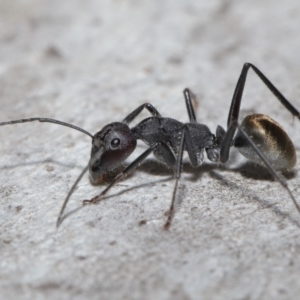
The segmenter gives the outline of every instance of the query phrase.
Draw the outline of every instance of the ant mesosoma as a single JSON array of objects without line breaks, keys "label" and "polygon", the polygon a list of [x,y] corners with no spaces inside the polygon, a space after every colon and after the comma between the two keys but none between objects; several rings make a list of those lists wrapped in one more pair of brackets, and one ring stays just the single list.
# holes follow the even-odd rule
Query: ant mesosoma
[{"label": "ant mesosoma", "polygon": [[[112,180],[112,181],[101,193],[90,200],[84,200],[82,204],[94,204],[100,201],[115,184],[124,179],[130,174],[152,153],[159,160],[174,170],[175,174],[175,184],[170,207],[164,229],[169,229],[174,213],[174,205],[181,172],[183,151],[187,151],[191,164],[196,167],[201,165],[204,157],[203,153],[205,148],[208,159],[214,162],[226,163],[232,146],[238,149],[241,154],[251,161],[265,166],[287,191],[300,214],[300,208],[285,180],[277,171],[292,169],[296,163],[296,152],[293,144],[287,134],[278,123],[266,115],[254,114],[246,116],[240,125],[238,121],[242,96],[249,68],[251,68],[290,113],[300,119],[300,114],[266,77],[263,73],[252,64],[245,63],[235,89],[228,115],[227,132],[219,124],[214,135],[206,125],[197,122],[189,88],[184,90],[184,95],[190,122],[184,124],[174,119],[162,117],[155,107],[148,103],[141,105],[131,113],[121,122],[114,122],[107,125],[94,135],[76,126],[56,120],[47,118],[32,118],[1,122],[0,126],[33,121],[48,122],[69,127],[84,133],[92,138],[91,156],[88,164],[74,183],[63,204],[57,220],[57,228],[65,218],[64,211],[68,201],[76,186],[88,169],[92,182],[97,183],[102,181],[120,167],[127,157],[135,150],[138,139],[144,141],[149,147]],[[129,125],[144,109],[148,110],[152,116],[145,119],[131,129]]]}]

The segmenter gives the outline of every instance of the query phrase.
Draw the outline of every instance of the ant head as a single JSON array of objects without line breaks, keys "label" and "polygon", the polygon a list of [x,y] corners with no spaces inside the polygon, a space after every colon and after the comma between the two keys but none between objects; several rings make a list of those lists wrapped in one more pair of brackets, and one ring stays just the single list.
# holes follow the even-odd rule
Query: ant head
[{"label": "ant head", "polygon": [[114,122],[103,127],[102,130],[96,133],[93,138],[92,143],[91,157],[89,163],[89,170],[90,176],[92,181],[96,183],[101,182],[104,176],[107,175],[115,169],[119,167],[124,160],[134,151],[137,142],[130,129],[126,124],[118,122]]}]

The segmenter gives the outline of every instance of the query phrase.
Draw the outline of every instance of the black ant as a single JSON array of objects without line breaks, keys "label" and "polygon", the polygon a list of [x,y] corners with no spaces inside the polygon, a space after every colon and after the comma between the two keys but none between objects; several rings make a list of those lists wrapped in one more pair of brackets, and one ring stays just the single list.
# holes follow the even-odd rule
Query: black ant
[{"label": "black ant", "polygon": [[[101,182],[108,176],[116,171],[125,160],[135,150],[138,138],[143,140],[149,147],[112,180],[112,181],[100,194],[89,200],[84,200],[82,204],[94,204],[100,201],[115,184],[129,175],[152,153],[159,160],[174,170],[175,174],[175,184],[171,203],[164,229],[169,229],[174,213],[174,205],[181,172],[183,151],[187,151],[188,155],[193,166],[200,166],[204,158],[204,148],[208,159],[214,162],[226,163],[232,146],[238,149],[240,153],[253,162],[265,166],[287,191],[300,214],[300,208],[286,182],[278,172],[279,171],[292,169],[296,163],[296,152],[293,144],[288,135],[278,123],[266,115],[254,114],[246,116],[240,125],[238,121],[242,97],[248,71],[251,68],[290,113],[300,119],[300,114],[266,77],[260,70],[250,63],[245,63],[235,89],[228,116],[227,131],[218,125],[215,134],[211,133],[208,127],[197,122],[189,88],[184,90],[184,95],[190,122],[184,124],[174,119],[162,117],[158,111],[151,104],[146,103],[138,107],[121,122],[115,122],[107,125],[94,135],[76,126],[49,118],[33,118],[2,122],[0,126],[4,125],[35,121],[53,123],[69,127],[89,135],[92,139],[92,145],[90,161],[72,187],[64,202],[57,220],[57,228],[64,219],[63,213],[67,203],[74,189],[86,171],[89,170],[91,180],[95,183]],[[131,129],[128,125],[142,112],[146,108],[152,116],[145,119]]]}]

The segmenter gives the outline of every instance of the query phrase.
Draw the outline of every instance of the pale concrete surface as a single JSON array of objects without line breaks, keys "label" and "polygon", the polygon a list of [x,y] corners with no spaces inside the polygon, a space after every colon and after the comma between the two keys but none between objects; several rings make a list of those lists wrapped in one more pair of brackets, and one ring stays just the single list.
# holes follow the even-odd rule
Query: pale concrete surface
[{"label": "pale concrete surface", "polygon": [[[250,165],[237,167],[241,157],[233,152],[231,162],[221,169],[206,162],[200,170],[193,170],[186,162],[182,182],[182,193],[173,224],[169,232],[162,231],[174,184],[170,172],[150,158],[132,177],[116,186],[110,193],[111,197],[95,206],[85,207],[72,214],[56,231],[55,222],[63,200],[72,184],[89,159],[90,137],[70,129],[50,124],[31,123],[0,128],[0,223],[0,299],[300,299],[300,218],[286,192],[265,172]],[[198,120],[206,124],[214,131],[218,124],[225,127],[230,101],[243,63],[249,61],[257,65],[296,106],[300,109],[300,37],[300,8],[297,0],[207,1],[33,1],[19,1],[1,0],[0,5],[0,121],[38,116],[51,117],[78,125],[93,133],[109,122],[121,120],[141,103],[149,100],[164,115],[187,121],[182,92],[187,85],[198,95],[199,105],[197,111]],[[299,121],[294,121],[251,71],[243,105],[244,110],[266,113],[278,120],[289,132],[298,150],[300,146]],[[81,206],[81,200],[94,196],[104,188],[91,186],[86,174],[71,200],[68,211]],[[287,182],[300,203],[298,164]],[[136,153],[146,148],[141,142]],[[146,225],[138,226],[141,220],[147,220]]]}]

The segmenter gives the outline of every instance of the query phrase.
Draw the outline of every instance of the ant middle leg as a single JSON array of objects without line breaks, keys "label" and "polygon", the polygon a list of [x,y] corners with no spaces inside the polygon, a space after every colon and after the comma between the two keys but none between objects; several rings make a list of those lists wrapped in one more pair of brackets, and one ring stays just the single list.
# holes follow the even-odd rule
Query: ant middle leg
[{"label": "ant middle leg", "polygon": [[177,191],[181,174],[183,155],[183,151],[186,150],[192,165],[196,167],[202,165],[204,157],[203,153],[205,149],[207,154],[208,159],[214,162],[218,162],[220,154],[219,153],[219,139],[224,138],[225,132],[220,126],[217,130],[217,137],[211,133],[209,129],[206,125],[194,122],[183,124],[181,131],[181,136],[179,145],[175,170],[175,184],[171,203],[169,211],[167,220],[164,226],[166,230],[170,227],[175,211],[174,207],[176,199]]},{"label": "ant middle leg", "polygon": [[183,92],[185,98],[186,106],[188,113],[190,122],[193,123],[197,123],[197,119],[196,118],[194,106],[192,100],[192,93],[190,89],[189,88],[185,88]]},{"label": "ant middle leg", "polygon": [[181,134],[180,144],[177,156],[177,158],[175,170],[175,184],[174,186],[172,198],[168,214],[166,223],[164,225],[164,230],[168,230],[171,225],[172,220],[174,216],[175,210],[175,203],[177,192],[178,187],[178,183],[180,179],[181,173],[183,154],[184,146],[186,130],[187,130],[185,125],[182,130],[182,136]]}]

